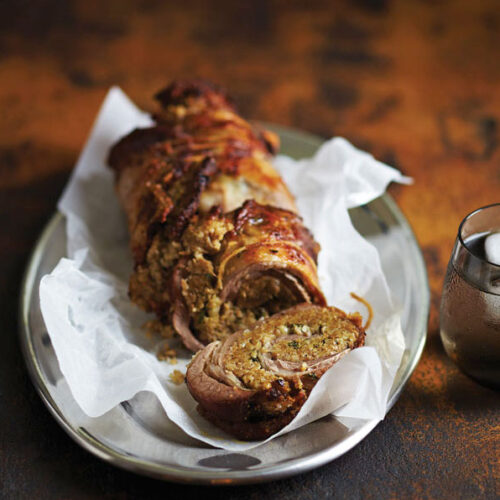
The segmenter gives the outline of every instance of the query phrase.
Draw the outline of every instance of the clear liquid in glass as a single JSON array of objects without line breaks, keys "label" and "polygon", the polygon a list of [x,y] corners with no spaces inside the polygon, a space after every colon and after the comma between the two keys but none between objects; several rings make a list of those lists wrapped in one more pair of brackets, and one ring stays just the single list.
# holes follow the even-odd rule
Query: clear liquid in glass
[{"label": "clear liquid in glass", "polygon": [[[488,276],[488,287],[479,287],[478,285],[484,277],[480,274],[483,269],[479,266],[464,264],[457,271],[452,258],[449,263],[443,289],[443,297],[441,305],[441,336],[444,347],[450,358],[466,373],[482,383],[500,389],[500,277]],[[484,259],[484,241],[487,235],[484,233],[471,236],[464,242],[474,258]],[[467,276],[464,275],[463,269],[467,269]],[[491,292],[496,292],[498,287],[498,294]]]}]

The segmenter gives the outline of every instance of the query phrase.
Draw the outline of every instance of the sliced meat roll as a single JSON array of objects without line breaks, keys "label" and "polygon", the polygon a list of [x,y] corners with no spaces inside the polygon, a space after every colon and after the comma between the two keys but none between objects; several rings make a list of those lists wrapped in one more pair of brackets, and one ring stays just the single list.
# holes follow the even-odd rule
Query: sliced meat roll
[{"label": "sliced meat roll", "polygon": [[324,299],[317,282],[316,259],[319,248],[297,215],[294,199],[270,162],[279,142],[275,135],[250,124],[240,117],[224,93],[213,85],[197,81],[175,82],[156,96],[160,106],[154,117],[156,123],[153,127],[135,130],[117,143],[110,152],[109,163],[116,175],[117,192],[127,215],[134,266],[129,288],[131,300],[145,310],[154,312],[165,326],[173,325],[189,349],[196,350],[213,340],[219,339],[262,318],[296,304],[305,302],[323,304]]},{"label": "sliced meat roll", "polygon": [[248,440],[264,439],[280,430],[294,418],[306,400],[317,381],[332,365],[348,352],[364,344],[365,335],[360,314],[348,315],[336,308],[301,304],[256,323],[252,328],[239,331],[223,341],[215,341],[196,354],[187,370],[186,383],[192,395],[199,403],[198,410],[209,421],[239,439]]}]

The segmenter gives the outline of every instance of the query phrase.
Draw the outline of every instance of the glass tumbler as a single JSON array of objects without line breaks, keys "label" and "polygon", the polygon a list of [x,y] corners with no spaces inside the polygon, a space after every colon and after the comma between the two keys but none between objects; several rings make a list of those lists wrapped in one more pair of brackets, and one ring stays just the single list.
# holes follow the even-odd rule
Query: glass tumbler
[{"label": "glass tumbler", "polygon": [[[500,203],[481,208],[466,216],[460,225],[457,237],[448,266],[443,288],[440,316],[440,333],[445,350],[450,358],[467,374],[481,383],[499,389],[500,387],[500,263],[487,254],[485,246],[488,237],[500,232]],[[488,245],[497,237],[489,239]]]}]

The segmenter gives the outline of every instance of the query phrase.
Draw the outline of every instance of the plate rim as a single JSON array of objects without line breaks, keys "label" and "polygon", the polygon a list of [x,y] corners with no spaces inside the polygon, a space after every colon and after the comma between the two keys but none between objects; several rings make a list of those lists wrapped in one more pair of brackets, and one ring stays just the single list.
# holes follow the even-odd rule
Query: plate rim
[{"label": "plate rim", "polygon": [[[379,421],[371,420],[362,425],[357,431],[339,443],[326,448],[305,457],[296,458],[281,464],[274,464],[256,473],[253,469],[233,471],[207,469],[202,471],[179,465],[174,467],[140,459],[130,454],[122,454],[95,438],[82,427],[75,429],[66,418],[50,394],[36,356],[29,325],[30,297],[36,282],[37,269],[42,257],[44,249],[57,226],[63,222],[64,215],[57,211],[45,226],[36,242],[27,264],[22,281],[19,308],[19,338],[23,355],[32,383],[48,410],[67,434],[78,444],[98,458],[126,470],[159,479],[188,484],[229,485],[259,483],[280,479],[308,471],[323,465],[343,455],[363,439],[378,425]],[[419,323],[417,329],[421,332],[417,347],[397,387],[391,390],[387,412],[392,408],[402,392],[419,361],[425,345],[427,336],[427,326],[430,309],[430,293],[427,273],[422,252],[411,226],[389,193],[384,193],[381,198],[400,226],[404,228],[413,243],[412,249],[419,268],[417,272],[423,280],[422,287],[418,288],[422,296],[423,310],[416,319]],[[324,141],[318,136],[292,128],[260,122],[265,126],[279,133],[300,135],[303,140],[320,144]]]}]

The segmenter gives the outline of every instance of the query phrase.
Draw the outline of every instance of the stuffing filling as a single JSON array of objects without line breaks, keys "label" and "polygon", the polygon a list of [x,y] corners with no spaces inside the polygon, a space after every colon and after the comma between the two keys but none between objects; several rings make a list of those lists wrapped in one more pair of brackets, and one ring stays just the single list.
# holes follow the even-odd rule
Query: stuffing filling
[{"label": "stuffing filling", "polygon": [[263,275],[256,279],[243,282],[234,300],[221,300],[213,263],[209,258],[197,253],[187,264],[187,278],[182,280],[182,294],[192,319],[191,327],[202,342],[207,343],[224,338],[238,330],[250,327],[257,321],[295,304],[296,300],[291,292],[276,278]]},{"label": "stuffing filling", "polygon": [[181,254],[187,257],[185,276],[181,283],[182,295],[191,317],[191,328],[202,342],[207,343],[224,338],[238,330],[249,327],[257,321],[295,304],[297,300],[289,288],[276,277],[263,275],[243,281],[234,299],[224,301],[220,298],[221,286],[217,279],[217,267],[215,256],[221,249],[223,238],[234,227],[226,218],[208,217],[200,222],[189,226],[183,236]]},{"label": "stuffing filling", "polygon": [[[291,314],[290,317],[280,315],[258,324],[251,330],[243,332],[237,341],[232,344],[225,358],[224,369],[237,377],[245,387],[254,390],[270,389],[277,382],[286,389],[289,385],[290,379],[303,375],[308,375],[314,379],[314,370],[309,370],[308,362],[325,359],[355,347],[360,335],[359,326],[362,318],[358,315],[348,316],[333,308],[312,308],[309,310]],[[298,380],[294,380],[293,386],[297,387]],[[296,377],[290,376],[289,372],[296,373]]]},{"label": "stuffing filling", "polygon": [[[262,234],[253,220],[235,236],[233,221],[217,212],[213,212],[195,219],[186,229],[179,240],[169,240],[160,232],[154,238],[148,252],[145,264],[137,268],[131,280],[130,291],[132,299],[143,308],[155,312],[166,325],[170,322],[172,309],[180,293],[190,319],[189,328],[200,341],[205,344],[225,338],[236,331],[251,327],[258,321],[304,301],[303,296],[298,296],[293,279],[285,273],[281,275],[274,270],[267,271],[265,266],[249,275],[228,278],[227,258],[223,257],[225,252],[237,259],[243,255],[239,246],[258,241]],[[222,299],[225,280],[232,285],[231,294]],[[173,268],[180,268],[180,284],[173,278]],[[272,247],[269,251],[275,256],[277,252]]]}]

